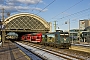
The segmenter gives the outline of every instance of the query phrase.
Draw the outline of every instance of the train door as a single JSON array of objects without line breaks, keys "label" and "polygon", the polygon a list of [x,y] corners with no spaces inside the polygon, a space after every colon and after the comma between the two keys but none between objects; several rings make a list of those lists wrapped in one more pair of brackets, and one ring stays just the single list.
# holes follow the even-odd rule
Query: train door
[{"label": "train door", "polygon": [[70,42],[69,35],[70,34],[64,34],[64,38],[62,39],[64,39],[64,43],[69,43]]},{"label": "train door", "polygon": [[42,41],[42,35],[43,34],[39,33],[36,35],[36,37],[37,35],[36,40],[38,43]]},{"label": "train door", "polygon": [[60,39],[61,43],[69,43],[70,42],[69,38],[69,34],[67,33],[63,33],[61,34],[60,35]]},{"label": "train door", "polygon": [[26,36],[24,34],[21,38],[21,40],[25,40],[26,38]]},{"label": "train door", "polygon": [[64,43],[64,34],[60,34],[60,43]]}]

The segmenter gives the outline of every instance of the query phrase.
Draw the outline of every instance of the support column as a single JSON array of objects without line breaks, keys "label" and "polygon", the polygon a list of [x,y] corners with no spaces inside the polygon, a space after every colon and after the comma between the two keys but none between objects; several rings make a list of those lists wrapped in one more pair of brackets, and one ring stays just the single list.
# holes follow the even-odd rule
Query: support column
[{"label": "support column", "polygon": [[2,30],[2,48],[3,46],[5,41],[5,37],[6,33],[5,30]]}]

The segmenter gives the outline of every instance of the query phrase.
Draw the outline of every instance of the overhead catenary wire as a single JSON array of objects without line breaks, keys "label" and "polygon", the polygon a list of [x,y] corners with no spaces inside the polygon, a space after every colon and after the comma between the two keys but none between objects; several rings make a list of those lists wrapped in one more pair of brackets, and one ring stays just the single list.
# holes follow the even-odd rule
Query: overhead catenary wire
[{"label": "overhead catenary wire", "polygon": [[[43,10],[49,6],[54,2],[56,1],[54,0],[50,3],[40,11],[37,13],[35,14],[38,14],[43,11]],[[35,7],[39,4],[40,0],[36,5]],[[33,8],[32,12],[34,10]]]},{"label": "overhead catenary wire", "polygon": [[[56,1],[54,0],[50,3],[40,11],[37,13],[36,14],[36,15],[40,13],[42,11],[49,6],[54,2]],[[37,6],[40,1],[35,5]],[[32,17],[31,20],[33,19]]]},{"label": "overhead catenary wire", "polygon": [[[36,14],[38,14],[42,11],[49,6],[54,2],[56,1],[54,0],[52,2],[45,7],[40,11]],[[35,7],[39,4],[40,0],[36,5]],[[33,8],[32,12],[34,10]]]},{"label": "overhead catenary wire", "polygon": [[81,13],[86,11],[90,9],[90,8],[85,9],[78,12],[68,15],[64,17],[58,19],[62,19],[66,17],[70,16]]},{"label": "overhead catenary wire", "polygon": [[[40,11],[34,15],[40,14],[39,13],[49,6],[54,2],[57,0],[54,0],[50,3]],[[32,17],[31,20],[33,19]]]},{"label": "overhead catenary wire", "polygon": [[56,18],[58,16],[68,10],[75,6],[83,1],[84,0],[82,0],[78,2],[72,6],[68,8],[62,12],[53,17],[52,19]]},{"label": "overhead catenary wire", "polygon": [[[40,1],[35,5],[35,9],[37,6],[40,2]],[[31,12],[35,11],[34,10],[33,8]]]},{"label": "overhead catenary wire", "polygon": [[[75,21],[79,19],[81,17],[76,18],[72,19],[72,21]],[[82,17],[84,17],[90,15],[90,14],[85,15],[81,16]],[[88,17],[88,19],[89,19],[89,18]]]},{"label": "overhead catenary wire", "polygon": [[40,11],[37,13],[35,14],[38,14],[44,10],[46,8],[56,1],[57,0],[54,0],[50,3]]}]

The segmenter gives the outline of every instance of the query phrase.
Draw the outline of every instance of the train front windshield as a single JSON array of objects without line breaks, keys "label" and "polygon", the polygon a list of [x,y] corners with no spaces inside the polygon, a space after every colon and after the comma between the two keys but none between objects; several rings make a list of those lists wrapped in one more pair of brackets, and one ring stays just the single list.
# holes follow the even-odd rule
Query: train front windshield
[{"label": "train front windshield", "polygon": [[67,33],[68,34],[63,33],[59,35],[61,36],[60,37],[61,43],[69,43],[69,34]]},{"label": "train front windshield", "polygon": [[69,37],[69,34],[60,34],[60,37],[65,38]]}]

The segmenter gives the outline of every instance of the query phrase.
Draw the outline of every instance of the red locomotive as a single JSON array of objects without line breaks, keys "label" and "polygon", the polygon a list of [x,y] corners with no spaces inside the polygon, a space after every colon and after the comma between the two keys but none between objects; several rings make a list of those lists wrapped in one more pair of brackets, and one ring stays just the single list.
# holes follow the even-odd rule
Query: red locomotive
[{"label": "red locomotive", "polygon": [[33,33],[31,34],[26,34],[21,37],[21,40],[26,41],[37,43],[40,43],[42,40],[42,33]]}]

